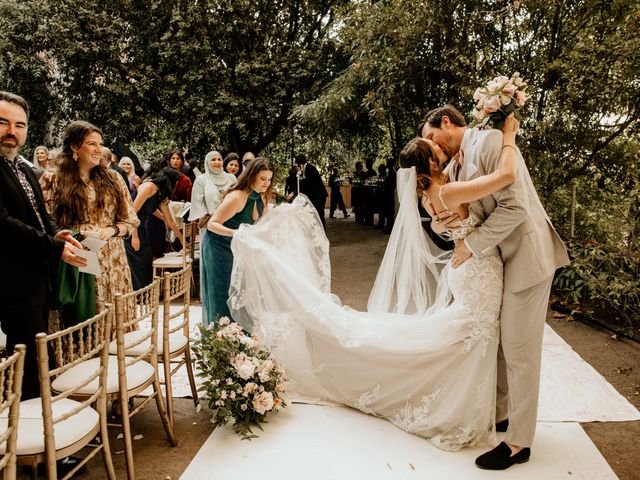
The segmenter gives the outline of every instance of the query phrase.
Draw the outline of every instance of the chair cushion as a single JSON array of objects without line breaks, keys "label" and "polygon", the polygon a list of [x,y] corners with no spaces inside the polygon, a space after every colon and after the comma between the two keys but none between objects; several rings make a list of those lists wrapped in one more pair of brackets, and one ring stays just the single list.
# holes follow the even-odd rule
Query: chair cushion
[{"label": "chair cushion", "polygon": [[[18,423],[17,448],[17,455],[29,455],[45,452],[44,439],[44,432],[41,398],[33,398],[20,403],[20,415]],[[56,450],[64,448],[78,441],[91,432],[99,423],[99,413],[91,407],[86,407],[68,419],[54,425],[55,444]],[[79,402],[68,399],[61,399],[53,404],[53,418],[58,417],[78,406]],[[9,411],[5,410],[0,417],[0,430],[7,429]],[[6,450],[6,443],[1,443],[0,448],[0,454],[4,454]]]},{"label": "chair cushion", "polygon": [[[171,267],[182,267],[183,261],[182,256],[171,256],[167,254],[166,255],[157,259],[153,261],[153,266],[156,267],[168,268]],[[187,255],[186,259],[186,263],[191,263],[191,257]]]},{"label": "chair cushion", "polygon": [[[84,379],[88,378],[99,366],[100,358],[94,358],[76,365],[57,377],[52,383],[52,388],[57,391],[64,391],[69,389]],[[153,377],[154,373],[153,366],[145,361],[140,361],[128,367],[126,372],[127,388],[130,390],[141,385]],[[119,391],[118,380],[118,372],[117,357],[110,354],[108,362],[107,394],[116,393]],[[77,394],[89,394],[94,393],[98,385],[98,379],[96,379],[79,390]]]},{"label": "chair cushion", "polygon": [[[129,348],[128,345],[133,345],[143,337],[148,334],[148,331],[140,330],[125,333],[124,338],[126,355],[131,356],[135,356],[139,355],[149,348],[150,339],[147,339],[141,343]],[[188,341],[187,337],[184,336],[182,332],[175,332],[169,335],[169,341],[170,353],[176,352],[184,348]],[[158,355],[163,355],[162,329],[158,327],[157,334],[157,343]],[[109,352],[112,356],[117,354],[117,343],[114,339],[109,346]]]}]

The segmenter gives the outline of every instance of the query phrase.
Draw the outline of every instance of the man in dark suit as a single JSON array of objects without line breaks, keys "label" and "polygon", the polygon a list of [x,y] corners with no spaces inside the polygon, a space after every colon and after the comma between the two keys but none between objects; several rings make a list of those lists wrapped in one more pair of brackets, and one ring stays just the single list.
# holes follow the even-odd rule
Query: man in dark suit
[{"label": "man in dark suit", "polygon": [[4,276],[0,290],[0,324],[7,337],[7,351],[12,352],[15,345],[22,343],[27,346],[22,394],[23,399],[39,397],[35,336],[38,332],[47,332],[49,304],[59,259],[73,266],[85,266],[87,262],[74,253],[83,247],[71,236],[70,230],[60,230],[51,220],[46,211],[41,190],[33,170],[19,158],[18,152],[26,141],[28,126],[28,105],[22,97],[6,92],[0,92],[0,274]]},{"label": "man in dark suit", "polygon": [[315,166],[307,162],[306,155],[300,154],[296,157],[295,162],[299,166],[301,179],[300,184],[300,193],[305,194],[309,199],[318,212],[322,224],[326,229],[325,220],[325,214],[324,210],[326,199],[328,195],[327,191],[321,176]]}]

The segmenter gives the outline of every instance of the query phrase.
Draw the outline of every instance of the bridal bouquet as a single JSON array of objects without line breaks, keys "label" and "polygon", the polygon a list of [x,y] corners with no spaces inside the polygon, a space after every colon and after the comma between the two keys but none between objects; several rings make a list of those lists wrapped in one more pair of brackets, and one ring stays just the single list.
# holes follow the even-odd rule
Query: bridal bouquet
[{"label": "bridal bouquet", "polygon": [[497,76],[490,81],[483,87],[477,88],[474,94],[474,100],[477,102],[472,113],[473,117],[472,127],[478,126],[483,127],[489,125],[495,128],[501,128],[507,115],[523,107],[530,96],[526,92],[527,84],[517,71],[511,78],[504,76]]},{"label": "bridal bouquet", "polygon": [[262,429],[260,423],[265,421],[266,413],[287,406],[282,398],[286,377],[283,371],[271,357],[269,351],[261,346],[258,339],[247,336],[239,325],[223,316],[217,325],[210,324],[209,328],[200,327],[201,337],[194,344],[193,349],[199,376],[204,377],[205,381],[199,390],[204,391],[213,414],[212,423],[217,427],[231,422],[234,426],[234,430],[245,439],[257,438],[251,430],[252,425]]}]

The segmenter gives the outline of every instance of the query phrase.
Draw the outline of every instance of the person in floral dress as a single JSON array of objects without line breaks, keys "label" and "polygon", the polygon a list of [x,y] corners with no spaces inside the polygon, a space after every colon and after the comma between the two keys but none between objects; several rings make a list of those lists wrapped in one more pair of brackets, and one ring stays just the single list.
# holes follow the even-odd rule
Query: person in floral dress
[{"label": "person in floral dress", "polygon": [[97,127],[85,121],[73,121],[66,129],[63,135],[63,148],[59,158],[59,169],[55,172],[45,172],[40,181],[48,211],[58,224],[67,228],[77,230],[83,235],[99,238],[107,242],[98,252],[98,258],[102,274],[95,278],[96,301],[96,312],[104,309],[106,304],[114,302],[114,295],[118,293],[125,294],[132,291],[131,275],[122,238],[130,236],[139,223],[129,192],[117,173],[101,165],[102,132]]}]

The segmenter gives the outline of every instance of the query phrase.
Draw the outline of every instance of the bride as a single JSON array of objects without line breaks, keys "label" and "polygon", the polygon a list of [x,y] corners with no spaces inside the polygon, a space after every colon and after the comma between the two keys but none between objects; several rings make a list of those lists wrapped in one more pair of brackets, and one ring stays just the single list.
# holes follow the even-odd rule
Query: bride
[{"label": "bride", "polygon": [[[484,446],[495,443],[496,360],[498,343],[498,323],[503,283],[503,265],[497,250],[479,259],[474,256],[455,269],[449,265],[449,255],[437,250],[421,227],[418,200],[433,216],[446,209],[459,213],[460,227],[450,233],[454,240],[462,239],[484,220],[477,200],[510,184],[515,176],[515,149],[504,147],[497,171],[468,182],[448,182],[442,167],[448,158],[434,142],[416,137],[401,151],[398,175],[399,209],[392,233],[365,312],[359,312],[343,305],[330,291],[329,244],[313,205],[302,195],[291,204],[279,205],[254,226],[239,228],[232,244],[234,260],[229,301],[232,317],[268,345],[290,379],[289,390],[317,401],[337,402],[386,419],[408,432],[429,438],[435,446],[454,451],[467,446]],[[503,145],[514,145],[518,122],[510,115],[504,127]]]}]

